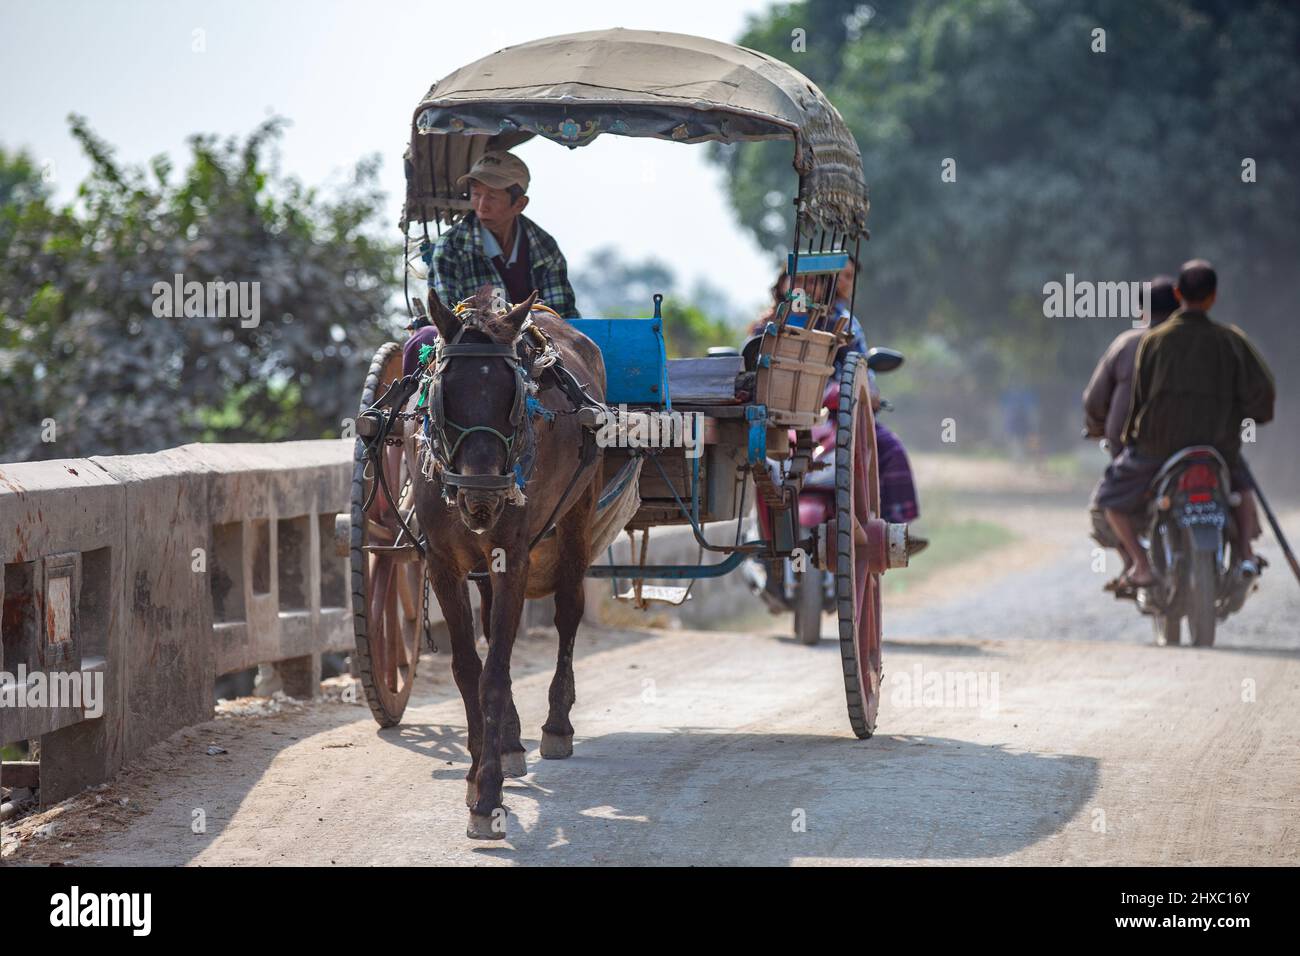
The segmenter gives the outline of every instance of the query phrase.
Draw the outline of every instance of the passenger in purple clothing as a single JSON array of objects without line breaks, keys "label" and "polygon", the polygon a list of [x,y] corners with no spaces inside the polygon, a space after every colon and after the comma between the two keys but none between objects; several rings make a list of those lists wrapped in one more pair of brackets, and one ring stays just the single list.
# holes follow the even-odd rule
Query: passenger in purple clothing
[{"label": "passenger in purple clothing", "polygon": [[[879,421],[882,400],[874,372],[869,372],[869,378],[875,424],[882,517],[890,523],[908,523],[919,517],[919,502],[912,470],[904,447],[897,435]],[[837,278],[836,299],[832,311],[837,318],[847,315],[849,319],[847,327],[853,339],[836,356],[836,376],[840,374],[845,356],[854,351],[866,355],[868,350],[863,327],[851,311],[856,261],[851,257]],[[926,543],[920,543],[911,553],[919,551]],[[926,541],[913,535],[914,543]]]}]

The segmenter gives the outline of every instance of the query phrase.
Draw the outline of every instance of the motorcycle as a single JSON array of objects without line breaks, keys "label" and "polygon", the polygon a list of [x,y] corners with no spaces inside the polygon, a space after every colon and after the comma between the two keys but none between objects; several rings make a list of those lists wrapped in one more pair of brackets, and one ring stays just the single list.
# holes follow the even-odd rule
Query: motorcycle
[{"label": "motorcycle", "polygon": [[[776,561],[748,561],[743,572],[753,592],[762,598],[772,613],[793,612],[796,638],[804,645],[815,645],[820,641],[822,614],[837,607],[833,573],[809,561],[799,570],[789,558]],[[839,382],[831,380],[824,394],[824,406],[829,413],[825,421],[813,428],[812,466],[804,480],[798,500],[799,526],[809,537],[821,530],[835,515],[834,463],[836,436],[836,412],[839,400]],[[892,410],[893,405],[880,397],[874,374],[892,371],[903,365],[904,357],[899,351],[886,348],[871,348],[867,354],[867,365],[872,374],[871,388],[874,412]],[[764,508],[758,508],[758,523],[762,533],[770,535],[770,516]],[[918,553],[928,542],[911,535],[909,553]]]},{"label": "motorcycle", "polygon": [[1176,646],[1180,643],[1181,619],[1186,618],[1192,646],[1213,647],[1217,623],[1242,608],[1247,597],[1258,587],[1258,568],[1243,565],[1237,553],[1237,533],[1233,510],[1242,500],[1231,488],[1228,466],[1217,450],[1209,446],[1192,446],[1178,451],[1166,461],[1153,481],[1145,534],[1138,535],[1157,581],[1154,586],[1116,593],[1119,598],[1132,598],[1141,613],[1151,617],[1157,645]]}]

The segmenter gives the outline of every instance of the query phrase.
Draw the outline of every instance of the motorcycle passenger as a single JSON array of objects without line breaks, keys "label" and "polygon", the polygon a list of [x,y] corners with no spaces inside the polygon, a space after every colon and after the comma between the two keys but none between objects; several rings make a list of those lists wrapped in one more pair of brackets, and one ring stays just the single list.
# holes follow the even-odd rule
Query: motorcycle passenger
[{"label": "motorcycle passenger", "polygon": [[[1104,446],[1113,459],[1119,455],[1124,445],[1123,432],[1131,401],[1133,373],[1139,344],[1145,332],[1162,324],[1178,307],[1174,278],[1161,274],[1150,281],[1150,301],[1142,303],[1148,319],[1146,327],[1126,330],[1115,338],[1100,359],[1083,393],[1086,437],[1105,438]],[[1100,481],[1090,500],[1090,514],[1094,539],[1105,548],[1117,549],[1124,561],[1122,573],[1105,586],[1105,590],[1114,590],[1132,565],[1106,519],[1103,509],[1097,503]]]},{"label": "motorcycle passenger", "polygon": [[1249,482],[1241,465],[1241,427],[1246,418],[1263,425],[1273,418],[1276,385],[1265,363],[1240,329],[1211,320],[1207,313],[1216,301],[1217,275],[1208,260],[1194,259],[1182,265],[1175,292],[1182,307],[1160,326],[1143,336],[1137,350],[1130,408],[1121,437],[1125,447],[1108,468],[1095,496],[1132,565],[1121,582],[1128,588],[1148,587],[1154,583],[1153,572],[1137,537],[1136,523],[1144,513],[1150,484],[1167,458],[1190,445],[1213,445],[1228,463],[1234,488],[1242,497],[1234,512],[1238,530],[1237,552],[1243,559],[1240,573],[1252,576],[1260,571],[1250,543],[1259,533]]}]

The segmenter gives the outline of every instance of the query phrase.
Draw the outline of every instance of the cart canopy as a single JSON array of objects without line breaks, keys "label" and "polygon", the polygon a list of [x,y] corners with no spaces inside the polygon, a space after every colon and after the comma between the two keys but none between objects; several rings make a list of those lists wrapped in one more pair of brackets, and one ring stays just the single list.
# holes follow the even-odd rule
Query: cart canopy
[{"label": "cart canopy", "polygon": [[687,143],[786,139],[794,141],[794,167],[801,176],[803,223],[853,236],[865,234],[868,202],[859,148],[837,110],[811,81],[787,64],[759,52],[718,41],[674,33],[614,29],[558,36],[509,47],[462,67],[436,83],[416,108],[407,157],[407,198],[402,222],[452,221],[470,207],[457,181],[487,149],[508,149],[538,134],[570,148],[585,145],[602,133],[649,137]]}]

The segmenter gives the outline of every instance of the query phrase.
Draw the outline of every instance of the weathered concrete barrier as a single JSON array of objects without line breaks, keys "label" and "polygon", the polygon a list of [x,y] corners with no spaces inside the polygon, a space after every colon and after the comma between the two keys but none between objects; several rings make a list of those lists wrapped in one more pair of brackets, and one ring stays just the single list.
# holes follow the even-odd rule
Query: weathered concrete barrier
[{"label": "weathered concrete barrier", "polygon": [[189,445],[154,454],[0,465],[0,604],[0,672],[25,679],[10,691],[22,699],[54,675],[85,672],[103,674],[102,712],[91,718],[85,706],[0,706],[0,743],[41,738],[40,790],[43,803],[57,800],[110,776],[127,760],[179,729],[211,718],[214,677],[260,663],[278,662],[289,694],[307,697],[318,691],[320,653],[352,647],[346,563],[330,547],[334,514],[347,511],[352,443],[340,440],[253,445]]},{"label": "weathered concrete barrier", "polygon": [[[338,440],[267,444],[189,445],[153,454],[0,465],[0,682],[12,675],[8,690],[27,707],[0,702],[0,744],[40,738],[39,782],[42,802],[51,803],[108,778],[125,762],[177,730],[212,718],[215,677],[261,664],[275,663],[291,696],[309,697],[319,693],[320,654],[353,648],[348,559],[336,556],[332,540],[335,514],[348,513],[353,442]],[[699,583],[694,598],[673,613],[688,627],[734,614],[744,584],[734,575]],[[699,551],[688,527],[652,531],[649,562],[694,564]],[[83,699],[60,706],[36,693],[39,686],[73,673],[102,684],[92,707]],[[590,580],[588,594],[594,622],[610,599],[610,581]],[[546,602],[530,602],[529,624],[550,624]],[[631,561],[625,536],[614,547],[617,562]],[[436,600],[430,610],[430,623],[442,625]]]}]

